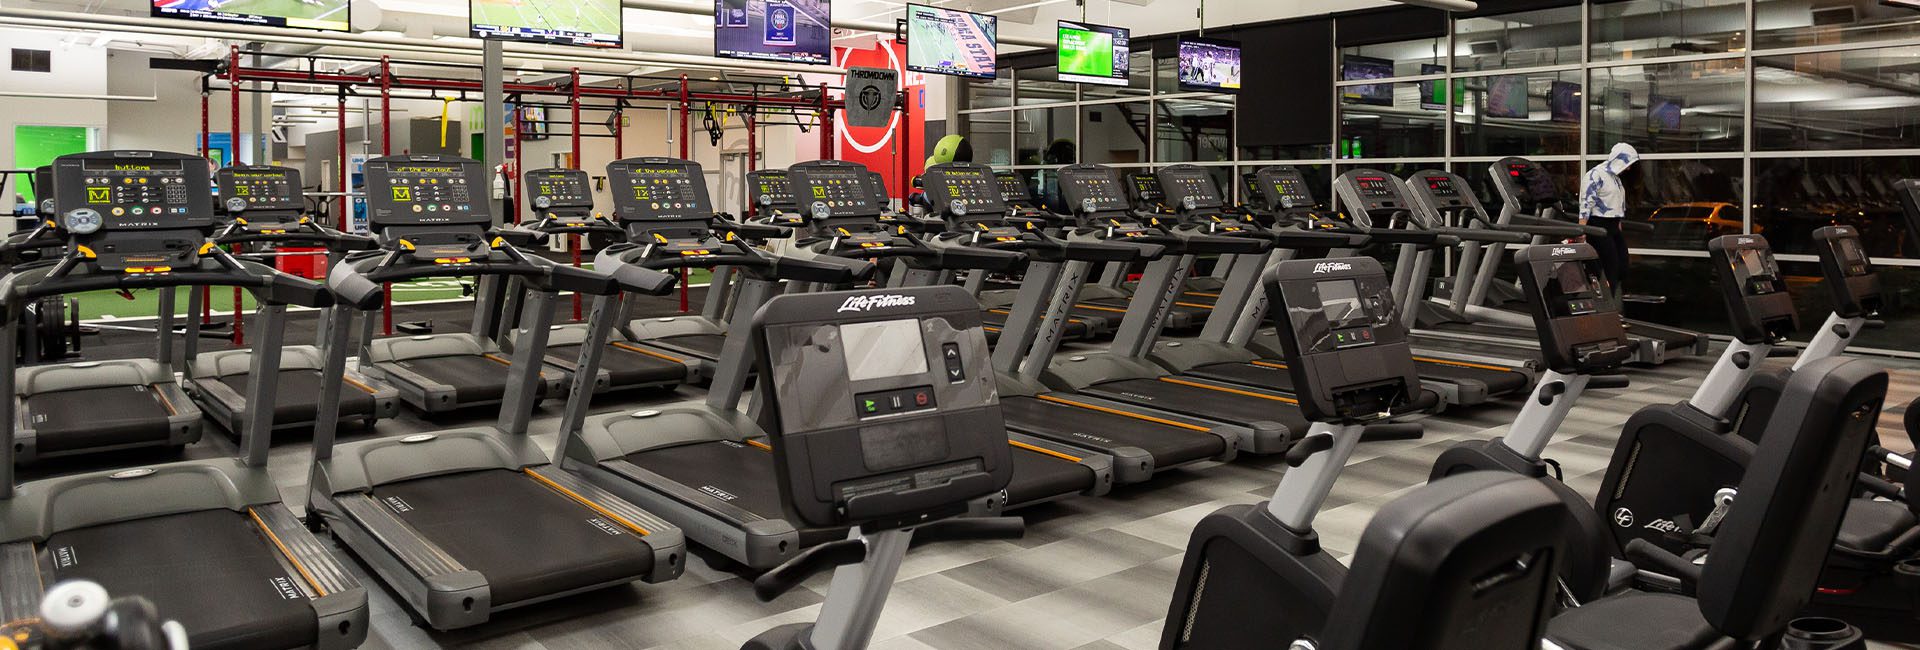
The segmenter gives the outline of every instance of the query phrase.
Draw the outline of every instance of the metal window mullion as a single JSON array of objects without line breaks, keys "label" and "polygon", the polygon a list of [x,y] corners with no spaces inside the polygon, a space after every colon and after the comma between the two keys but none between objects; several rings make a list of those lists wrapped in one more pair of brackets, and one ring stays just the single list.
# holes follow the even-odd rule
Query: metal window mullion
[{"label": "metal window mullion", "polygon": [[1744,111],[1742,120],[1743,128],[1741,207],[1743,218],[1743,234],[1754,233],[1754,167],[1752,155],[1756,127],[1755,112],[1757,79],[1754,63],[1753,47],[1756,29],[1756,10],[1754,0],[1748,0],[1745,4],[1745,43],[1743,63],[1743,78],[1746,84],[1743,94]]}]

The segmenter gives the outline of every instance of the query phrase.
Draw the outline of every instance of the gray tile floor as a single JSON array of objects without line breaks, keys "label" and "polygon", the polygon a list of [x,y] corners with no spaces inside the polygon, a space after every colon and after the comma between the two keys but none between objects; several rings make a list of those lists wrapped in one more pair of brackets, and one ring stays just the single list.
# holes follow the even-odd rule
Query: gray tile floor
[{"label": "gray tile floor", "polygon": [[[1105,498],[1070,500],[1023,510],[1030,528],[1021,540],[946,544],[917,549],[907,558],[873,647],[887,650],[1114,649],[1156,648],[1161,624],[1190,528],[1203,516],[1223,505],[1261,501],[1273,488],[1284,465],[1277,458],[1251,457],[1169,473],[1146,485],[1121,488]],[[768,604],[755,600],[747,579],[694,559],[683,578],[667,584],[620,587],[508,613],[481,627],[442,633],[413,626],[393,597],[363,572],[361,579],[374,587],[374,622],[368,648],[592,648],[731,649],[767,627],[814,618],[828,583],[822,576]],[[1376,508],[1423,481],[1435,456],[1453,442],[1499,436],[1518,410],[1507,405],[1455,411],[1429,418],[1424,440],[1364,443],[1341,478],[1317,524],[1328,548],[1345,558]],[[1620,423],[1638,407],[1686,398],[1711,364],[1711,357],[1632,371],[1632,388],[1589,393],[1547,453],[1564,465],[1568,483],[1590,495],[1597,489]],[[290,440],[275,449],[271,466],[297,508],[309,451]],[[1900,368],[1890,404],[1902,407],[1920,394],[1920,365],[1894,364]],[[660,394],[599,400],[596,411],[613,411],[669,398]],[[533,429],[550,446],[559,404],[548,403]],[[376,435],[393,435],[427,427],[430,423],[410,418],[381,424]],[[1885,420],[1887,441],[1905,445],[1906,435],[1892,430],[1902,412],[1893,409]],[[458,417],[435,425],[465,423]]]}]

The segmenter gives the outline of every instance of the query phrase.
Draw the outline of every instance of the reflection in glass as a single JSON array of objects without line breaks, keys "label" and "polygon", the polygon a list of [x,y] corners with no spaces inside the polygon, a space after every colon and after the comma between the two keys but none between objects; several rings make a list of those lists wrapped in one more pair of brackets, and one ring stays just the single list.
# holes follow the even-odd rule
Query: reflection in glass
[{"label": "reflection in glass", "polygon": [[1383,106],[1360,102],[1343,100],[1340,107],[1340,130],[1335,157],[1345,159],[1386,158],[1435,156],[1444,154],[1442,113],[1422,108],[1418,83],[1402,83],[1378,84],[1386,88],[1375,95],[1389,98],[1391,104]]},{"label": "reflection in glass", "polygon": [[1839,158],[1804,158],[1754,159],[1754,231],[1765,235],[1777,253],[1813,253],[1810,232],[1825,225],[1849,225],[1858,229],[1868,253],[1872,257],[1920,258],[1912,237],[1908,236],[1899,200],[1892,183],[1920,175],[1920,157],[1843,157]]},{"label": "reflection in glass", "polygon": [[1162,100],[1154,102],[1157,113],[1156,153],[1155,162],[1197,162],[1230,160],[1232,155],[1233,103],[1231,96],[1214,96],[1194,99]]},{"label": "reflection in glass", "polygon": [[969,80],[961,84],[967,89],[963,96],[962,110],[969,109],[1007,107],[1012,105],[1013,82],[1010,70],[1000,69],[993,80]]},{"label": "reflection in glass", "polygon": [[[1150,85],[1153,81],[1154,69],[1151,51],[1131,52],[1129,59],[1129,82],[1126,86],[1084,85],[1080,88],[1085,100],[1106,99],[1124,97],[1144,97],[1150,94]],[[1172,92],[1163,88],[1162,92]]]},{"label": "reflection in glass", "polygon": [[[1493,163],[1454,163],[1454,172],[1467,179],[1471,188],[1486,210],[1490,218],[1497,218],[1505,205],[1505,200],[1494,186],[1490,172]],[[1575,198],[1583,172],[1580,163],[1572,161],[1539,161],[1539,165],[1547,172],[1555,187],[1559,189],[1560,203],[1571,205]]]},{"label": "reflection in glass", "polygon": [[1594,60],[1639,59],[1742,51],[1746,49],[1745,36],[1746,9],[1744,0],[1630,0],[1601,4],[1591,4],[1591,49]]},{"label": "reflection in glass", "polygon": [[1591,72],[1593,86],[1584,95],[1588,111],[1589,154],[1605,154],[1615,143],[1624,141],[1633,145],[1642,153],[1682,153],[1742,150],[1743,143],[1743,62],[1738,58],[1665,64],[1595,68]]},{"label": "reflection in glass", "polygon": [[1836,2],[1814,2],[1810,0],[1757,0],[1754,6],[1756,35],[1755,39],[1756,49],[1766,49],[1851,43],[1920,37],[1920,13],[1907,8],[1895,7],[1873,0],[1856,0]]},{"label": "reflection in glass", "polygon": [[1654,228],[1651,233],[1632,231],[1628,233],[1629,244],[1635,248],[1693,251],[1704,251],[1708,241],[1718,236],[1743,232],[1745,215],[1741,209],[1742,165],[1739,159],[1689,159],[1685,160],[1643,160],[1635,165],[1639,172],[1638,182],[1629,182],[1627,187],[1628,219],[1650,222]]},{"label": "reflection in glass", "polygon": [[1412,76],[1420,73],[1421,64],[1444,66],[1447,62],[1444,38],[1429,38],[1344,48],[1340,50],[1343,70],[1348,69],[1348,63],[1355,64],[1357,71],[1364,71],[1371,75],[1374,70],[1385,71],[1385,75],[1361,77],[1343,77],[1349,79]]},{"label": "reflection in glass", "polygon": [[1075,127],[1074,116],[1076,111],[1072,106],[1040,109],[1023,109],[1015,111],[1015,152],[1014,165],[1064,165],[1077,163],[1077,148],[1075,144]]},{"label": "reflection in glass", "polygon": [[1022,69],[1016,71],[1018,91],[1017,96],[1017,104],[1022,105],[1044,104],[1075,101],[1076,96],[1075,92],[1077,84],[1057,81],[1058,73],[1057,66],[1044,68]]},{"label": "reflection in glass", "polygon": [[965,136],[974,149],[975,161],[998,166],[1013,165],[1013,142],[1011,124],[1012,112],[988,112],[983,113],[958,114],[955,132]]},{"label": "reflection in glass", "polygon": [[1574,155],[1579,153],[1579,106],[1583,96],[1577,71],[1529,75],[1498,75],[1454,79],[1453,83],[1463,87],[1466,100],[1455,116],[1455,154],[1460,155]]},{"label": "reflection in glass", "polygon": [[1149,102],[1142,101],[1117,104],[1104,104],[1083,107],[1081,128],[1084,144],[1080,149],[1083,163],[1122,164],[1146,162],[1150,111]]},{"label": "reflection in glass", "polygon": [[1905,148],[1920,145],[1914,134],[1920,122],[1920,86],[1915,83],[1914,61],[1920,61],[1920,47],[1860,50],[1790,56],[1755,57],[1755,150],[1815,150]]},{"label": "reflection in glass", "polygon": [[1491,16],[1458,19],[1456,23],[1454,43],[1454,69],[1459,72],[1568,64],[1580,63],[1580,6],[1564,7]]},{"label": "reflection in glass", "polygon": [[1309,145],[1261,145],[1255,146],[1241,145],[1241,160],[1283,160],[1306,159],[1327,159],[1333,157],[1332,146],[1325,144],[1313,144]]}]

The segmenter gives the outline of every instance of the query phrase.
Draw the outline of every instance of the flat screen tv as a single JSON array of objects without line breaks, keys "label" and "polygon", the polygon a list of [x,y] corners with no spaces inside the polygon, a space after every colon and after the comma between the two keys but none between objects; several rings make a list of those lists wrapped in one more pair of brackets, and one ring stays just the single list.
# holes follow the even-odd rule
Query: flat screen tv
[{"label": "flat screen tv", "polygon": [[[1422,109],[1437,111],[1444,110],[1448,100],[1447,94],[1450,88],[1452,96],[1452,103],[1456,111],[1462,111],[1465,103],[1465,89],[1463,85],[1445,80],[1427,80],[1419,82]],[[1421,64],[1420,73],[1422,76],[1446,73],[1446,66],[1437,64]]]},{"label": "flat screen tv", "polygon": [[1128,29],[1116,27],[1062,21],[1057,22],[1058,77],[1060,81],[1105,85],[1124,86],[1129,82],[1130,41]]},{"label": "flat screen tv", "polygon": [[350,0],[212,0],[152,0],[150,11],[152,17],[183,19],[262,26],[303,28],[330,31],[348,31],[350,27]]},{"label": "flat screen tv", "polygon": [[1583,94],[1579,82],[1552,81],[1549,96],[1550,119],[1555,122],[1576,123],[1580,122],[1580,100]]},{"label": "flat screen tv", "polygon": [[[1390,60],[1354,55],[1342,56],[1341,71],[1341,81],[1351,81],[1390,78],[1394,72],[1394,62]],[[1344,86],[1340,89],[1343,102],[1384,106],[1393,106],[1393,84],[1389,83]]]},{"label": "flat screen tv", "polygon": [[1651,133],[1658,133],[1676,131],[1681,127],[1684,99],[1679,97],[1656,95],[1649,95],[1647,112],[1648,118],[1648,128]]},{"label": "flat screen tv", "polygon": [[1527,119],[1530,114],[1526,77],[1517,75],[1503,75],[1489,78],[1486,93],[1485,116],[1494,118]]},{"label": "flat screen tv", "polygon": [[1180,38],[1178,45],[1178,78],[1180,86],[1187,90],[1238,90],[1241,86],[1241,49],[1237,42],[1191,37]]},{"label": "flat screen tv", "polygon": [[716,56],[734,58],[824,65],[830,62],[830,35],[831,0],[715,0],[715,21],[714,48]]},{"label": "flat screen tv", "polygon": [[909,3],[906,10],[908,48],[907,69],[918,72],[980,78],[992,78],[996,75],[997,55],[997,16]]},{"label": "flat screen tv", "polygon": [[622,46],[623,23],[620,0],[469,0],[469,33],[475,38],[495,38],[570,45],[615,48]]}]

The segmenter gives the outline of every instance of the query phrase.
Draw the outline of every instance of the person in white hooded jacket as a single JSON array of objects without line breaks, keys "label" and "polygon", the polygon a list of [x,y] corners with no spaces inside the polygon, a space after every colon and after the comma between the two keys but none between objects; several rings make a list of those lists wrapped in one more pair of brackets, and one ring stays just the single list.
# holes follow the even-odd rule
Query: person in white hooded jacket
[{"label": "person in white hooded jacket", "polygon": [[1628,260],[1628,245],[1620,224],[1627,217],[1626,209],[1629,185],[1638,185],[1639,169],[1635,166],[1641,156],[1631,144],[1622,142],[1614,145],[1608,157],[1588,171],[1584,178],[1580,204],[1581,223],[1605,229],[1608,235],[1601,241],[1591,241],[1610,282],[1617,287],[1621,285]]}]

